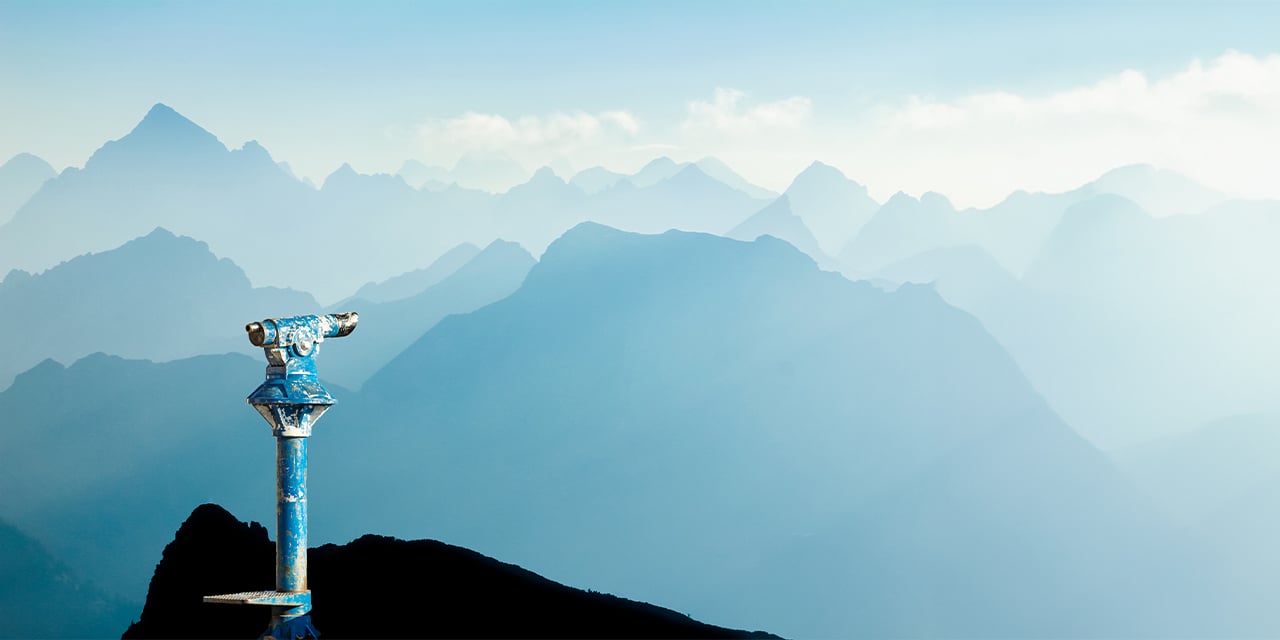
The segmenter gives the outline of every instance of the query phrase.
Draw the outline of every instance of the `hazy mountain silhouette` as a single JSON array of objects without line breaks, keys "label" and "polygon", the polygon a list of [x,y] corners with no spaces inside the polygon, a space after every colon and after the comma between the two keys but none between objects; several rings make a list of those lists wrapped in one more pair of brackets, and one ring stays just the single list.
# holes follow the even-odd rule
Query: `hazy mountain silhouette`
[{"label": "hazy mountain silhouette", "polygon": [[595,194],[612,187],[622,180],[627,179],[626,175],[597,166],[578,172],[568,182],[588,194]]},{"label": "hazy mountain silhouette", "polygon": [[880,205],[869,196],[865,187],[847,178],[837,169],[819,162],[815,162],[794,178],[786,193],[791,209],[813,233],[824,255],[837,256],[852,240],[857,233],[875,213]]},{"label": "hazy mountain silhouette", "polygon": [[513,187],[505,193],[497,196],[493,212],[494,229],[498,237],[515,242],[538,254],[553,240],[569,228],[587,218],[588,214],[584,209],[588,196],[576,186],[567,183],[548,167],[542,167],[526,182]]},{"label": "hazy mountain silhouette", "polygon": [[1260,633],[1259,620],[1227,617],[1241,584],[1226,577],[1211,552],[1158,517],[1108,460],[1069,430],[1012,422],[961,446],[912,479],[847,512],[837,522],[769,558],[761,574],[799,587],[802,593],[758,604],[801,636],[832,636],[827,630],[840,628],[842,637],[1186,637],[1248,635]]},{"label": "hazy mountain silhouette", "polygon": [[677,163],[668,157],[662,156],[649,162],[638,172],[628,177],[627,181],[636,187],[641,188],[649,187],[671,178],[687,166],[687,163]]},{"label": "hazy mountain silhouette", "polygon": [[1200,537],[1212,541],[1226,570],[1240,587],[1235,602],[1240,611],[1234,615],[1246,620],[1262,620],[1257,628],[1276,629],[1280,623],[1271,595],[1276,573],[1280,568],[1280,552],[1274,543],[1280,532],[1280,508],[1273,499],[1280,480],[1280,465],[1273,454],[1280,442],[1280,417],[1273,413],[1235,416],[1117,452],[1117,460],[1169,511],[1192,526]]},{"label": "hazy mountain silhouette", "polygon": [[[374,500],[348,480],[316,477],[314,487],[343,505],[351,520],[313,525],[331,539],[350,536],[355,523],[398,534],[428,528],[441,538],[503,557],[561,580],[640,598],[655,598],[699,616],[792,634],[843,636],[870,628],[891,636],[953,620],[970,632],[1055,634],[1066,618],[1054,614],[1063,599],[1093,592],[1077,611],[1098,631],[1161,633],[1174,624],[1147,605],[1188,601],[1153,568],[1188,551],[1103,458],[1052,414],[981,325],[920,286],[889,293],[821,271],[794,248],[768,237],[749,244],[687,232],[641,237],[590,224],[577,227],[551,246],[516,294],[475,312],[446,319],[375,376],[334,425],[327,447],[349,452],[373,442],[397,442],[361,480],[383,488],[411,487],[422,514],[405,512],[391,493]],[[813,573],[800,576],[774,561],[818,532],[841,531],[846,518],[885,523],[880,544],[959,524],[980,507],[991,515],[975,519],[965,537],[928,536],[904,547],[949,564],[948,577],[971,598],[931,601],[929,612],[912,608],[917,596],[889,589],[864,608],[857,597],[884,582],[921,585],[930,581],[935,563],[901,561],[863,575],[856,564],[805,564]],[[1017,623],[1009,623],[1007,567],[1036,567],[1023,573]],[[859,536],[822,537],[841,558],[869,559]],[[1004,471],[951,493],[964,462]],[[805,602],[835,599],[848,616],[810,620]],[[985,535],[987,564],[964,561]],[[1033,505],[1029,487],[1054,488],[1044,505]],[[981,504],[984,497],[1017,510],[1004,517]],[[1063,522],[1088,522],[1092,535],[1057,527]],[[1137,599],[1128,590],[1136,581],[1154,591]],[[1074,566],[1112,567],[1103,573],[1079,575]],[[1137,577],[1113,585],[1109,579],[1126,571]],[[890,519],[891,509],[916,515]]]},{"label": "hazy mountain silhouette", "polygon": [[[828,249],[832,255],[844,255],[852,273],[863,274],[885,267],[891,262],[936,249],[971,244],[979,245],[1013,275],[1022,275],[1068,208],[1098,196],[1117,195],[1137,203],[1158,215],[1202,212],[1225,202],[1224,196],[1175,173],[1145,165],[1132,165],[1118,168],[1076,189],[1061,193],[1031,193],[1019,190],[989,209],[970,209],[958,214],[939,198],[934,197],[935,213],[909,213],[911,198],[901,199],[895,204],[896,211],[875,215],[879,219],[866,233],[866,237],[841,247],[847,254]],[[821,243],[824,235],[816,224],[801,214]]]},{"label": "hazy mountain silhouette", "polygon": [[1047,240],[1023,282],[1047,303],[1032,317],[1023,318],[1022,333],[1005,342],[1059,411],[1073,424],[1104,446],[1120,446],[1194,427],[1226,415],[1268,412],[1280,409],[1266,374],[1280,350],[1268,336],[1267,318],[1280,302],[1280,294],[1267,274],[1280,266],[1273,248],[1280,237],[1277,203],[1232,203],[1198,215],[1153,219],[1136,204],[1117,196],[1101,196],[1072,206]]},{"label": "hazy mountain silhouette", "polygon": [[1273,414],[1254,414],[1218,420],[1189,431],[1170,435],[1115,452],[1117,462],[1173,515],[1188,523],[1201,524],[1262,486],[1273,487],[1280,478],[1280,463],[1273,454],[1280,445],[1280,416]]},{"label": "hazy mountain silhouette", "polygon": [[[597,196],[593,201],[591,215],[585,219],[630,231],[645,233],[658,233],[671,229],[723,234],[735,227],[760,208],[761,202],[707,175],[697,165],[685,165],[669,177],[643,187],[636,187],[628,183],[621,183]],[[662,160],[671,161],[664,158],[649,164],[654,165]]]},{"label": "hazy mountain silhouette", "polygon": [[16,310],[0,315],[0,345],[6,355],[0,362],[0,388],[8,386],[14,375],[49,357],[68,363],[98,350],[127,357],[166,360],[200,354],[248,350],[244,338],[226,330],[253,318],[314,311],[318,306],[309,294],[290,290],[252,287],[242,271],[228,260],[215,257],[203,243],[159,229],[110,251],[78,257],[36,276],[15,270],[0,282],[0,308]]},{"label": "hazy mountain silhouette", "polygon": [[[961,245],[931,250],[891,264],[874,273],[874,279],[893,283],[931,284],[947,302],[984,320],[998,322],[1019,305],[1028,294],[1022,284],[978,245]],[[1001,334],[990,325],[985,325],[998,339]]]},{"label": "hazy mountain silhouette", "polygon": [[0,519],[0,638],[71,638],[114,637],[136,614],[136,605],[125,603],[80,578],[64,564],[54,559],[40,543]]},{"label": "hazy mountain silhouette", "polygon": [[[356,392],[330,387],[342,403],[326,415],[311,442],[312,540],[349,540],[373,529],[408,538],[427,535],[512,561],[562,582],[656,602],[734,626],[820,636],[932,634],[949,627],[969,635],[1168,635],[1179,628],[1205,636],[1225,619],[1213,598],[1233,598],[1239,583],[1205,566],[1203,556],[1149,509],[1108,462],[1055,417],[1010,359],[974,318],[947,305],[929,287],[905,286],[891,293],[823,271],[789,244],[767,237],[749,243],[680,231],[646,237],[584,223],[553,244],[514,294],[481,309],[442,320]],[[0,470],[6,513],[92,579],[136,598],[154,555],[192,503],[213,500],[269,518],[274,458],[268,431],[242,398],[261,378],[261,360],[229,355],[155,364],[94,355],[67,369],[48,362],[21,376],[0,398],[5,423]],[[325,344],[321,375],[356,338]],[[1267,635],[1259,617],[1240,617],[1240,628]]]},{"label": "hazy mountain silhouette", "polygon": [[709,176],[733,188],[738,190],[755,199],[764,200],[776,198],[779,194],[750,183],[722,161],[714,157],[706,157],[694,163],[697,167]]},{"label": "hazy mountain silhouette", "polygon": [[[751,633],[704,624],[668,609],[564,586],[525,570],[465,549],[430,540],[407,541],[367,534],[342,546],[326,545],[309,550],[309,585],[313,593],[313,622],[324,638],[693,638],[776,637],[762,632]],[[266,628],[269,608],[201,604],[202,595],[273,587],[274,548],[265,529],[256,523],[244,524],[220,507],[208,503],[194,510],[169,544],[153,578],[141,619],[126,631],[124,638],[251,637]],[[430,616],[384,615],[387,610],[413,611],[429,602]]]},{"label": "hazy mountain silhouette", "polygon": [[[157,104],[127,136],[105,144],[88,160],[83,170],[69,169],[50,181],[0,229],[0,272],[17,267],[34,273],[86,252],[107,250],[160,226],[207,241],[221,256],[230,257],[251,273],[261,274],[278,268],[279,260],[286,259],[294,243],[279,241],[261,229],[276,228],[309,234],[303,215],[315,215],[315,192],[281,170],[263,148],[251,142],[238,151],[228,151],[215,137],[164,105]],[[309,218],[307,225],[323,222]]]},{"label": "hazy mountain silhouette", "polygon": [[[414,296],[446,278],[480,253],[481,248],[469,243],[463,243],[451,249],[427,266],[377,283],[370,282],[361,287],[348,300],[359,299],[376,303],[388,302]],[[342,306],[345,301],[334,306]]]},{"label": "hazy mountain silhouette", "polygon": [[442,167],[426,165],[416,160],[409,159],[403,163],[397,173],[405,182],[416,189],[445,187],[455,182],[449,171]]},{"label": "hazy mountain silhouette", "polygon": [[0,224],[7,222],[20,207],[27,202],[44,183],[58,174],[45,160],[31,154],[23,153],[15,156],[0,166]]},{"label": "hazy mountain silhouette", "polygon": [[460,157],[451,171],[452,179],[459,185],[466,188],[483,190],[493,193],[500,193],[528,180],[530,175],[529,171],[504,153],[497,151],[470,151]]},{"label": "hazy mountain silhouette", "polygon": [[467,201],[449,193],[418,192],[393,175],[362,175],[345,165],[327,178],[319,192],[286,173],[257,142],[247,142],[241,150],[229,151],[212,135],[164,105],[156,105],[127,136],[103,145],[81,170],[69,170],[52,180],[0,228],[0,272],[14,267],[36,272],[83,253],[109,249],[159,226],[206,241],[216,254],[234,260],[255,283],[306,289],[328,303],[349,294],[361,285],[422,267],[455,245],[474,238],[487,243],[493,231],[476,222],[475,211],[446,206]]},{"label": "hazy mountain silhouette", "polygon": [[588,194],[598,193],[610,188],[625,180],[638,187],[649,187],[674,176],[682,169],[693,164],[710,177],[755,199],[774,199],[778,194],[748,182],[722,161],[713,157],[706,157],[694,163],[677,163],[666,157],[660,157],[651,161],[637,173],[630,176],[600,167],[593,167],[577,173],[568,181]]},{"label": "hazy mountain silhouette", "polygon": [[933,192],[927,192],[919,200],[900,192],[892,197],[863,225],[854,238],[837,256],[850,272],[857,274],[869,274],[895,262],[908,258],[930,249],[964,244],[962,231],[958,229],[955,209],[945,197]]},{"label": "hazy mountain silhouette", "polygon": [[805,225],[803,221],[791,211],[788,195],[782,195],[763,209],[724,235],[730,238],[747,241],[753,240],[763,235],[768,235],[788,242],[824,266],[832,260],[822,252],[809,229]]},{"label": "hazy mountain silhouette", "polygon": [[[0,501],[7,519],[42,541],[55,556],[107,591],[137,603],[142,600],[150,571],[166,541],[193,504],[213,500],[231,504],[260,519],[272,516],[274,450],[268,426],[245,405],[244,398],[262,379],[263,361],[236,354],[199,357],[159,364],[94,354],[67,368],[49,360],[21,375],[0,396]],[[316,470],[329,466],[317,458]],[[331,384],[336,396],[346,392]]]},{"label": "hazy mountain silhouette", "polygon": [[360,332],[345,340],[340,348],[326,349],[324,357],[324,377],[351,388],[358,388],[375,372],[393,359],[447,315],[469,312],[506,297],[518,288],[535,262],[528,252],[515,243],[495,241],[473,258],[438,283],[409,298],[381,303],[374,303],[359,299],[347,301],[331,311],[356,310],[360,315]]},{"label": "hazy mountain silhouette", "polygon": [[1200,213],[1229,200],[1224,194],[1205,187],[1175,172],[1143,164],[1123,166],[1109,171],[1094,181],[1084,186],[1079,190],[1091,195],[1102,194],[1118,195],[1134,202],[1154,216]]}]

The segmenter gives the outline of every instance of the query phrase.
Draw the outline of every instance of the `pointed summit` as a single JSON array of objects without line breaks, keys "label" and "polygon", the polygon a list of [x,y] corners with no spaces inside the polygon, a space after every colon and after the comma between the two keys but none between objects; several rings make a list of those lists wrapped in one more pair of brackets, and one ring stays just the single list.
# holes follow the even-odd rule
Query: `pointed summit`
[{"label": "pointed summit", "polygon": [[819,161],[815,161],[795,177],[790,187],[788,187],[788,192],[799,189],[812,188],[819,185],[839,185],[845,183],[851,183],[860,187],[863,186],[849,179],[837,168]]},{"label": "pointed summit", "polygon": [[543,166],[536,171],[531,177],[529,182],[549,182],[564,183],[564,180],[558,176],[554,170],[549,166]]},{"label": "pointed summit", "polygon": [[225,150],[215,136],[163,103],[156,103],[126,138],[145,137],[160,137],[173,141],[188,141],[193,143],[199,141],[205,144],[212,143]]},{"label": "pointed summit", "polygon": [[736,172],[728,165],[717,158],[708,156],[693,164],[710,177],[744,193],[753,198],[763,200],[771,200],[778,197],[777,193],[760,187],[751,183]]},{"label": "pointed summit", "polygon": [[164,104],[157,103],[125,137],[107,143],[92,155],[86,164],[85,170],[130,171],[163,170],[169,172],[186,169],[195,169],[199,165],[225,161],[228,150],[215,136]]},{"label": "pointed summit", "polygon": [[664,156],[653,159],[638,172],[632,175],[629,179],[636,187],[645,187],[654,185],[675,175],[683,165],[678,164],[668,157]]},{"label": "pointed summit", "polygon": [[811,232],[801,219],[792,212],[788,196],[784,194],[726,234],[730,238],[748,241],[752,241],[761,236],[768,235],[785,241],[808,255],[820,264],[828,261],[828,257],[821,251]]},{"label": "pointed summit", "polygon": [[850,242],[862,227],[875,213],[879,206],[868,194],[865,186],[847,178],[840,170],[830,165],[815,161],[793,179],[785,194],[789,199],[792,212],[799,217],[811,231],[821,250],[828,255],[835,255]]}]

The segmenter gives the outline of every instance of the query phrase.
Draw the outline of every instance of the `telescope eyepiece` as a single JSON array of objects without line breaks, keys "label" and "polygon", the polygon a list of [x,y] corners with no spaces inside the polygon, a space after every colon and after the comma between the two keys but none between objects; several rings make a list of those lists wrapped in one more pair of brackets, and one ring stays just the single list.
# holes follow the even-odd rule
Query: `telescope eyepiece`
[{"label": "telescope eyepiece", "polygon": [[254,322],[246,325],[245,329],[248,334],[249,340],[254,346],[261,347],[267,344],[267,330],[263,323],[259,322]]}]

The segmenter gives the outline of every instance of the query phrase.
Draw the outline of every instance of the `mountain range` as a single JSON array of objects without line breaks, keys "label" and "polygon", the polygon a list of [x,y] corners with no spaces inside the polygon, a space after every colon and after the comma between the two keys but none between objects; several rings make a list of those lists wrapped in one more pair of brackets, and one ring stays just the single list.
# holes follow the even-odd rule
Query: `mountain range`
[{"label": "mountain range", "polygon": [[[679,608],[698,617],[799,636],[906,633],[951,626],[978,634],[1045,634],[1068,624],[1052,603],[1088,592],[1072,628],[1156,634],[1204,620],[1188,594],[1153,577],[1157,562],[1181,553],[1177,585],[1196,584],[1210,571],[1192,562],[1176,532],[1145,506],[1107,460],[1056,418],[982,326],[923,286],[888,292],[819,269],[808,256],[771,237],[747,243],[685,231],[642,236],[584,223],[555,242],[512,295],[470,313],[445,318],[367,381],[360,393],[330,387],[341,403],[320,424],[311,444],[312,535],[317,542],[351,539],[373,530],[404,537],[425,534],[516,563],[559,581]],[[10,417],[3,495],[25,497],[10,509],[16,521],[101,583],[138,598],[147,567],[192,502],[215,500],[255,514],[269,513],[272,462],[269,433],[241,399],[260,376],[260,364],[238,354],[155,364],[94,355],[66,369],[49,362],[21,376],[0,398],[0,414]],[[908,618],[900,612],[922,596],[909,588],[889,590],[842,615],[814,616],[811,604],[876,592],[877,584],[924,584],[940,575],[965,586],[968,600],[937,600]],[[1013,578],[1042,594],[1011,619],[1004,601]],[[966,535],[917,538],[910,532],[960,524],[971,527]],[[883,563],[891,541],[929,561]],[[121,523],[106,540],[76,534],[103,522]],[[322,377],[331,356],[357,344],[333,340],[319,359]],[[54,449],[67,467],[45,465],[29,453]],[[988,480],[955,475],[973,465],[992,471]],[[1058,497],[1038,504],[1027,496],[1042,490]],[[823,549],[823,563],[796,549]],[[1017,512],[1019,527],[998,516]],[[976,552],[991,562],[962,562]]]},{"label": "mountain range", "polygon": [[125,357],[168,360],[202,354],[234,351],[249,352],[243,338],[225,330],[254,318],[313,312],[319,307],[309,294],[286,289],[254,288],[241,270],[232,261],[215,257],[202,242],[157,229],[143,237],[131,240],[110,251],[80,256],[37,275],[12,270],[0,283],[0,308],[18,310],[0,316],[0,388],[7,387],[15,375],[50,357],[66,364],[100,350]]},{"label": "mountain range", "polygon": [[315,188],[252,141],[235,150],[171,109],[158,104],[132,131],[61,174],[25,155],[0,168],[0,195],[28,193],[0,230],[0,307],[8,321],[0,329],[0,516],[22,533],[2,532],[35,573],[19,588],[44,594],[48,575],[87,594],[97,625],[140,602],[161,548],[195,505],[214,501],[258,521],[270,518],[272,453],[269,432],[241,398],[261,380],[263,361],[239,331],[248,320],[328,310],[361,312],[359,331],[323,345],[319,372],[339,401],[312,438],[313,541],[416,552],[437,546],[361,537],[372,531],[408,539],[430,537],[504,559],[561,582],[674,608],[707,620],[801,637],[1254,637],[1275,635],[1280,623],[1265,595],[1279,562],[1280,512],[1266,507],[1278,473],[1265,456],[1278,406],[1269,381],[1278,352],[1268,322],[1280,300],[1276,282],[1280,203],[1234,200],[1154,166],[1124,166],[1067,193],[1016,193],[991,208],[957,210],[943,194],[895,195],[882,204],[834,167],[814,162],[780,195],[758,189],[712,157],[690,164],[659,157],[632,176],[595,167],[567,179],[545,167],[500,189],[456,179],[461,170],[492,176],[503,158],[474,156],[448,172],[407,164],[398,175],[366,175],[345,164]]},{"label": "mountain range", "polygon": [[[207,242],[215,254],[235,260],[256,285],[291,287],[308,291],[327,304],[350,295],[360,286],[424,267],[464,241],[481,247],[498,238],[520,243],[536,255],[561,232],[582,221],[596,219],[636,230],[661,231],[671,227],[725,232],[759,208],[759,202],[743,191],[745,183],[720,162],[702,162],[737,188],[713,178],[692,164],[659,181],[628,189],[613,188],[589,195],[546,170],[535,173],[529,182],[497,194],[451,185],[438,190],[413,188],[399,176],[359,174],[346,164],[326,178],[318,190],[298,180],[254,141],[231,151],[214,136],[164,104],[156,104],[129,134],[103,145],[80,169],[71,169],[51,179],[0,226],[0,274],[14,268],[37,273],[83,253],[105,251],[158,226]],[[306,265],[282,270],[282,264]]]}]

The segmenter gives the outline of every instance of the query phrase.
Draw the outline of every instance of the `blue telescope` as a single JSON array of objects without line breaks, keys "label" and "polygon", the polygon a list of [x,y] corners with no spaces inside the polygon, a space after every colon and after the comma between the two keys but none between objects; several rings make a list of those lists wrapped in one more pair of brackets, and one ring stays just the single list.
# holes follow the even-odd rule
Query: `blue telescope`
[{"label": "blue telescope", "polygon": [[205,603],[272,605],[272,620],[262,639],[293,640],[320,635],[310,623],[311,595],[307,585],[307,440],[315,422],[336,401],[318,380],[315,363],[320,343],[326,339],[348,336],[357,326],[358,314],[353,312],[268,319],[248,324],[246,330],[251,343],[263,349],[268,362],[264,382],[248,396],[247,401],[270,424],[277,443],[277,469],[276,590],[204,596]]}]

